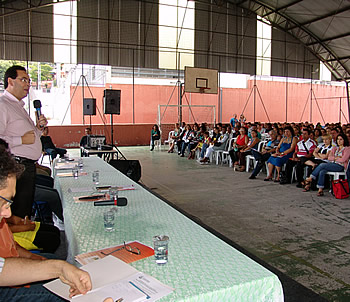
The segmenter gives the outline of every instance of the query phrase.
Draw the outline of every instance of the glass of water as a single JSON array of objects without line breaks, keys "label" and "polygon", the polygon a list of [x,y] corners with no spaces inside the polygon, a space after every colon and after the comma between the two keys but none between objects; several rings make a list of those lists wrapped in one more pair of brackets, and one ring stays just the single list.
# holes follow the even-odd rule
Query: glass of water
[{"label": "glass of water", "polygon": [[154,250],[155,260],[158,265],[162,265],[167,263],[168,261],[168,249],[169,237],[164,235],[159,235],[153,237]]},{"label": "glass of water", "polygon": [[115,211],[109,210],[103,213],[104,220],[104,228],[106,232],[112,232],[116,229],[114,229],[115,223]]},{"label": "glass of water", "polygon": [[78,166],[81,170],[83,167],[83,160],[84,159],[80,158],[78,160]]},{"label": "glass of water", "polygon": [[118,189],[115,187],[111,187],[109,190],[109,196],[110,200],[117,201],[118,197]]},{"label": "glass of water", "polygon": [[98,183],[99,185],[99,171],[97,170],[92,172],[92,177],[93,183],[97,185]]},{"label": "glass of water", "polygon": [[72,170],[72,172],[74,179],[77,179],[79,174],[79,172],[78,167],[74,167]]}]

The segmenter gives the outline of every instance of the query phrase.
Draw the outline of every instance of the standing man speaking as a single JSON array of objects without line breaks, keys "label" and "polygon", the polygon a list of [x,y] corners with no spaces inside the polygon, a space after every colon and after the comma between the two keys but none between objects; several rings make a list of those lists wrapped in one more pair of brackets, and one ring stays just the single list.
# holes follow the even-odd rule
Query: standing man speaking
[{"label": "standing man speaking", "polygon": [[[4,81],[5,92],[0,98],[0,137],[8,142],[10,150],[17,162],[25,165],[25,171],[17,182],[16,189],[16,194],[13,200],[12,211],[14,216],[24,218],[26,215],[30,217],[31,213],[34,195],[36,170],[35,163],[41,156],[42,148],[40,139],[41,135],[41,129],[47,125],[47,120],[42,114],[36,120],[36,125],[32,120],[24,108],[25,103],[22,99],[26,97],[29,91],[31,81],[24,67],[15,65],[11,67],[5,72]],[[16,217],[14,217],[12,223],[16,224]]]}]

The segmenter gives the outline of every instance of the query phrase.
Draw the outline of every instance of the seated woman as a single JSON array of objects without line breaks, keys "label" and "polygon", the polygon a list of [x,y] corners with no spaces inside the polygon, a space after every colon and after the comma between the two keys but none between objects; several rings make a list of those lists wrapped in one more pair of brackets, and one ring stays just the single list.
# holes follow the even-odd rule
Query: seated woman
[{"label": "seated woman", "polygon": [[242,172],[245,171],[246,167],[246,156],[251,154],[251,150],[253,149],[257,150],[260,140],[258,137],[258,135],[257,130],[253,129],[251,131],[251,139],[246,147],[240,150],[240,151],[238,154],[239,161],[240,167],[239,165],[238,170]]},{"label": "seated woman", "polygon": [[159,128],[157,124],[156,124],[152,127],[151,136],[151,147],[150,151],[153,151],[154,150],[154,146],[155,142],[154,144],[155,141],[160,139],[160,133]]},{"label": "seated woman", "polygon": [[317,196],[324,196],[324,191],[325,175],[329,172],[341,172],[346,171],[348,166],[350,155],[350,150],[348,138],[345,134],[342,133],[337,135],[336,141],[338,146],[333,148],[329,153],[328,157],[329,163],[322,163],[316,167],[314,171],[312,172],[310,177],[305,179],[305,191],[309,191],[312,181],[317,179],[317,185],[318,191]]},{"label": "seated woman", "polygon": [[322,135],[320,129],[316,128],[314,131],[314,139],[318,145],[323,143],[323,140]]},{"label": "seated woman", "polygon": [[293,155],[298,139],[294,135],[294,131],[292,127],[288,126],[284,130],[284,136],[281,140],[277,148],[276,149],[276,153],[272,154],[268,161],[268,169],[269,173],[267,178],[263,179],[266,181],[272,180],[274,167],[277,171],[277,175],[275,181],[276,182],[280,182],[280,174],[281,168]]},{"label": "seated woman", "polygon": [[175,127],[173,131],[173,135],[171,137],[171,141],[170,139],[168,153],[173,153],[173,148],[174,150],[176,140],[178,139],[181,132],[179,125],[179,123],[177,123],[176,122]]},{"label": "seated woman", "polygon": [[331,136],[327,135],[326,135],[322,137],[322,139],[324,143],[322,143],[314,150],[313,155],[314,157],[305,162],[305,165],[311,166],[314,170],[316,166],[322,163],[327,162],[328,162],[327,157],[328,159],[329,152],[332,148],[331,144],[332,140]]},{"label": "seated woman", "polygon": [[48,135],[49,131],[48,127],[44,127],[43,130],[42,135],[40,138],[42,145],[42,147],[43,151],[50,155],[52,160],[54,160],[57,156],[58,154],[61,158],[62,157],[67,153],[67,150],[63,148],[59,148],[55,146],[50,136]]},{"label": "seated woman", "polygon": [[247,147],[248,143],[248,137],[246,128],[242,127],[241,127],[239,131],[240,134],[238,135],[236,140],[233,144],[233,149],[229,151],[229,154],[233,163],[234,163],[233,168],[234,166],[239,164],[239,159],[238,154],[239,156],[239,151]]},{"label": "seated woman", "polygon": [[257,162],[257,163],[249,179],[255,179],[257,175],[258,175],[266,161],[269,159],[272,154],[276,152],[276,149],[279,143],[277,139],[277,135],[276,131],[272,130],[269,133],[270,139],[265,146],[266,147],[263,147],[261,152],[259,152],[254,149],[251,150],[251,152]]},{"label": "seated woman", "polygon": [[193,133],[191,126],[188,124],[186,124],[185,129],[185,131],[182,137],[182,140],[180,156],[183,157],[184,157],[184,154],[187,147],[192,140],[194,136]]},{"label": "seated woman", "polygon": [[193,134],[193,138],[190,142],[188,146],[188,148],[189,154],[188,159],[194,159],[195,157],[195,150],[198,144],[203,141],[203,134],[200,130],[200,128],[198,124],[197,123],[194,125]]}]

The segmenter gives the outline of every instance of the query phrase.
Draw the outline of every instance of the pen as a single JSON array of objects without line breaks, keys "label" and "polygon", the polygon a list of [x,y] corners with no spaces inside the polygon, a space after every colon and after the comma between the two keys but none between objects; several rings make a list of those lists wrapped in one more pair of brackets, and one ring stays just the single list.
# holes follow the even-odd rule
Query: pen
[{"label": "pen", "polygon": [[125,299],[122,298],[120,298],[115,301],[116,302],[121,302]]},{"label": "pen", "polygon": [[105,197],[105,195],[94,195],[90,196],[80,197],[79,200],[85,200],[96,199],[100,199]]}]

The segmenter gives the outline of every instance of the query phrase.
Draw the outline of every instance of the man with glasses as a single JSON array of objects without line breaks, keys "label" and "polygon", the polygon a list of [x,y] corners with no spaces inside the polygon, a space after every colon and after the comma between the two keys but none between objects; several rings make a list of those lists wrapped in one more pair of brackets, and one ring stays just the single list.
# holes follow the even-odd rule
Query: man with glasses
[{"label": "man with glasses", "polygon": [[91,289],[91,282],[89,274],[62,260],[36,260],[23,257],[18,249],[8,228],[4,218],[9,218],[11,215],[11,209],[12,199],[16,192],[16,183],[17,177],[23,172],[23,167],[16,162],[9,153],[0,147],[0,301],[34,301],[38,302],[55,301],[63,301],[44,288],[41,283],[32,284],[22,287],[12,287],[15,286],[56,278],[60,278],[62,282],[67,283],[70,287],[70,297],[79,294],[84,294]]},{"label": "man with glasses", "polygon": [[42,147],[40,139],[41,135],[41,130],[47,123],[46,119],[42,114],[36,121],[36,125],[34,123],[24,108],[25,103],[22,99],[26,97],[29,91],[30,85],[30,79],[24,67],[15,65],[5,71],[4,82],[5,93],[0,97],[0,137],[8,142],[11,153],[15,156],[16,161],[24,165],[25,170],[21,177],[17,183],[16,194],[12,208],[14,214],[11,218],[11,223],[16,224],[20,222],[21,218],[30,217],[31,213],[34,196],[35,177],[36,173],[35,162],[40,158],[42,151]]}]

